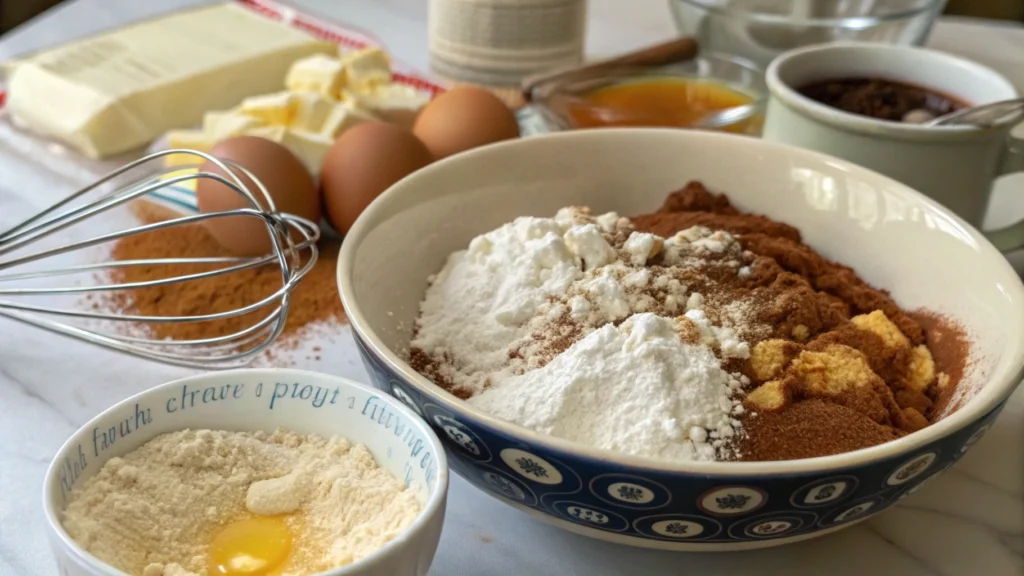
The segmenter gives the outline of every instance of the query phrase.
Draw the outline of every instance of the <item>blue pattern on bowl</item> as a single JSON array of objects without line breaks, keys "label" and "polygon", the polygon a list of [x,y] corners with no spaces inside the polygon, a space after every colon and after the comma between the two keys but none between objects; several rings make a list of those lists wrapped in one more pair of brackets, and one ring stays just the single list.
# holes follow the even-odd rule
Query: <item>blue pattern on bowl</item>
[{"label": "blue pattern on bowl", "polygon": [[515,506],[531,509],[586,528],[657,542],[727,543],[738,544],[805,535],[866,518],[891,506],[920,487],[929,478],[952,465],[987,431],[1003,403],[966,427],[913,452],[844,469],[768,476],[742,475],[724,477],[651,469],[646,470],[537,445],[529,445],[463,413],[456,413],[431,401],[385,364],[357,335],[355,339],[374,386],[394,395],[426,418],[443,442],[451,465],[467,481]]}]

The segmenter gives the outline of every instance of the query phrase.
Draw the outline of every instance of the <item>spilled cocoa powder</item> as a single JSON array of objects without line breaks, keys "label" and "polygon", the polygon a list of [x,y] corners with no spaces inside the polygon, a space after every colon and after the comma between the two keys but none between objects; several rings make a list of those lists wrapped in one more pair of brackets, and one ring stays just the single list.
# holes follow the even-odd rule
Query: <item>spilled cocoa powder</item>
[{"label": "spilled cocoa powder", "polygon": [[[101,298],[90,298],[93,309],[148,316],[187,316],[226,312],[257,303],[280,289],[282,282],[280,270],[275,264],[217,276],[166,285],[119,291]],[[294,347],[304,328],[314,323],[344,322],[345,318],[336,287],[335,273],[340,244],[333,242],[321,242],[317,261],[293,292],[284,329],[277,348]],[[225,257],[230,256],[200,224],[171,227],[126,237],[114,243],[111,256],[114,261],[175,258]],[[252,326],[277,306],[276,302],[244,315],[209,322],[152,322],[143,324],[150,337],[175,340],[205,339],[228,335]],[[225,265],[174,264],[117,268],[110,272],[110,280],[119,284],[150,281],[219,269]],[[135,215],[143,223],[154,223],[173,217],[166,209],[147,203],[139,203],[134,208]]]}]

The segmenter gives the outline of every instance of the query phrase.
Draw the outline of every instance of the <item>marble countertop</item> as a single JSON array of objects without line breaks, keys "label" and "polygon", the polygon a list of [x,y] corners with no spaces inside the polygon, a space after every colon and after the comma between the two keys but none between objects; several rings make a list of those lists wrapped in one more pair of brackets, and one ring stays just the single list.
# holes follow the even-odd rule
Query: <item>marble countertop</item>
[{"label": "marble countertop", "polygon": [[[753,552],[708,555],[655,552],[612,545],[580,537],[534,520],[453,477],[444,534],[431,574],[505,575],[678,574],[684,566],[687,573],[714,575],[740,574],[852,576],[866,574],[911,576],[1024,575],[1024,387],[1014,395],[992,431],[953,468],[889,511],[838,533],[802,543]],[[131,394],[188,373],[183,370],[154,365],[69,341],[0,319],[0,518],[0,576],[38,576],[54,574],[41,508],[42,479],[51,456],[77,427],[105,408]],[[166,10],[200,2],[193,0],[80,0],[69,2],[0,39],[0,59]],[[422,0],[304,0],[297,3],[309,11],[369,31],[405,64],[426,70],[426,3]],[[673,36],[674,31],[664,0],[635,0],[628,5],[618,0],[590,0],[587,54],[598,58]],[[1024,28],[958,20],[939,23],[930,45],[971,57],[1003,71],[1024,89]],[[35,161],[0,150],[0,230],[74,189],[76,183],[40,168]],[[323,362],[304,361],[304,367],[368,381],[346,332],[333,342]],[[1003,180],[997,190],[988,224],[996,227],[1024,215],[1024,176]]]}]

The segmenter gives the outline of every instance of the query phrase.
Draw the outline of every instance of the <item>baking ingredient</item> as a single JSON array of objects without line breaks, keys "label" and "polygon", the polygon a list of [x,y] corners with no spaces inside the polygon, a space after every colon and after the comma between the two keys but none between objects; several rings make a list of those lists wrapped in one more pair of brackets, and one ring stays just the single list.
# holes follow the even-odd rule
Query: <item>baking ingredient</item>
[{"label": "baking ingredient", "polygon": [[[746,378],[725,370],[721,359],[746,358],[750,351],[733,330],[713,324],[703,312],[701,294],[688,291],[676,274],[683,266],[722,260],[719,273],[737,275],[742,266],[738,245],[728,235],[694,227],[667,240],[631,230],[628,221],[612,213],[592,217],[585,209],[565,208],[551,218],[522,217],[472,240],[467,250],[453,253],[427,289],[411,345],[414,366],[492,415],[538,431],[593,446],[635,454],[693,460],[714,460],[732,457],[725,443],[738,429],[739,395]],[[664,267],[648,270],[646,263],[658,256]],[[668,303],[671,313],[656,301],[656,296]]]},{"label": "baking ingredient", "polygon": [[328,218],[336,230],[343,234],[347,232],[361,212],[379,195],[399,180],[430,163],[432,158],[426,147],[406,129],[382,122],[363,123],[342,134],[327,153],[321,173],[321,189]]},{"label": "baking ingredient", "polygon": [[[215,142],[208,138],[206,134],[201,131],[191,130],[173,130],[166,133],[167,149],[184,149],[207,153],[212,150]],[[192,166],[201,162],[200,158],[193,154],[174,154],[164,157],[164,165],[168,167],[185,166]]]},{"label": "baking ingredient", "polygon": [[[257,303],[280,289],[282,280],[279,267],[271,265],[186,282],[121,291],[93,297],[92,306],[97,309],[146,316],[202,315],[232,311]],[[337,294],[335,274],[339,245],[323,241],[319,246],[319,256],[314,266],[293,291],[284,330],[275,347],[288,345],[305,335],[308,329],[316,325],[336,326],[346,319]],[[131,235],[116,241],[110,258],[115,261],[178,258],[224,257],[230,255],[201,224],[191,224]],[[189,340],[215,338],[236,333],[255,324],[273,309],[265,308],[249,314],[207,322],[154,322],[143,325],[150,336],[162,339]],[[116,283],[146,282],[207,271],[218,267],[194,265],[134,266],[113,269],[110,280]],[[154,223],[167,219],[168,215],[154,205],[142,201],[134,206],[142,223]]]},{"label": "baking ingredient", "polygon": [[339,96],[345,80],[344,65],[340,59],[324,55],[318,54],[298,60],[292,64],[285,79],[285,86],[287,90],[298,93],[307,93],[318,94],[328,98],[336,100]]},{"label": "baking ingredient", "polygon": [[435,158],[439,159],[486,144],[519,137],[519,126],[514,114],[502,101],[489,91],[482,88],[470,86],[459,86],[439,95],[419,113],[412,132],[424,142]]},{"label": "baking ingredient", "polygon": [[[552,95],[550,105],[555,108],[564,107],[573,126],[579,128],[618,126],[693,127],[713,113],[750,104],[755,99],[750,95],[718,81],[667,77],[628,80],[612,84],[571,96]],[[749,130],[751,120],[744,120],[721,127],[725,131],[742,133]]]},{"label": "baking ingredient", "polygon": [[[292,549],[292,535],[285,518],[278,516],[257,516],[244,518],[224,526],[212,538],[209,551],[209,573],[227,576],[248,576],[277,569],[286,561]],[[295,490],[292,495],[297,497],[302,495],[300,490]]]},{"label": "baking ingredient", "polygon": [[700,312],[692,312],[678,321],[647,313],[632,315],[618,326],[609,323],[583,337],[545,366],[495,383],[469,400],[470,404],[494,416],[548,434],[586,445],[630,454],[686,460],[717,460],[739,424],[734,415],[742,412],[737,396],[743,385],[739,379],[726,373],[708,345],[684,342],[679,333],[693,326],[712,334],[712,328]]},{"label": "baking ingredient", "polygon": [[392,78],[390,59],[386,52],[376,46],[365,49],[342,54],[341,62],[345,72],[345,81],[344,86],[357,93],[373,87],[389,84]]},{"label": "baking ingredient", "polygon": [[[135,576],[287,574],[301,576],[348,565],[376,550],[405,530],[416,518],[423,506],[417,494],[377,465],[369,451],[342,438],[300,434],[282,429],[273,433],[188,430],[161,435],[122,457],[109,459],[95,475],[72,492],[61,521],[71,538],[101,560]],[[263,514],[266,509],[278,510],[274,515]]]},{"label": "baking ingredient", "polygon": [[278,90],[292,61],[317,53],[331,53],[337,49],[332,44],[320,42],[300,30],[266,19],[235,3],[225,3],[171,14],[48,50],[15,62],[9,79],[7,106],[13,116],[33,129],[60,140],[89,157],[102,158],[142,146],[169,129],[197,125],[206,111],[232,106],[248,96]]},{"label": "baking ingredient", "polygon": [[745,421],[745,434],[741,441],[740,451],[748,461],[768,461],[818,457],[837,454],[870,447],[903,437],[905,432],[871,421],[855,410],[838,404],[814,398],[793,404],[791,408],[782,411],[755,413]]},{"label": "baking ingredient", "polygon": [[593,217],[586,208],[563,208],[553,219],[523,217],[473,239],[467,249],[451,254],[438,274],[430,278],[410,346],[410,362],[420,373],[487,413],[534,430],[600,448],[675,459],[778,460],[823,456],[872,446],[915,432],[944,417],[962,401],[959,382],[968,355],[962,333],[926,316],[907,314],[888,294],[863,282],[851,268],[825,259],[802,242],[799,230],[761,216],[740,213],[724,195],[713,194],[697,181],[669,195],[659,211],[626,219],[612,213]]},{"label": "baking ingredient", "polygon": [[430,100],[430,95],[407,85],[393,84],[378,84],[367,87],[360,91],[343,91],[346,101],[355,104],[357,108],[370,111],[377,117],[384,121],[408,128],[412,127],[419,113]]},{"label": "baking ingredient", "polygon": [[204,113],[202,131],[206,140],[215,144],[225,139],[244,134],[251,130],[263,127],[263,121],[253,116],[236,111],[213,111]]},{"label": "baking ingredient", "polygon": [[[181,143],[194,144],[197,150],[208,152],[216,143],[240,135],[257,136],[281,144],[300,159],[314,178],[318,178],[325,156],[336,138],[353,126],[370,121],[385,121],[409,127],[419,111],[429,100],[430,94],[405,85],[393,84],[389,58],[381,49],[373,47],[342,53],[339,57],[317,54],[295,61],[289,69],[282,90],[248,97],[232,109],[206,112],[201,130],[177,131],[167,134],[168,147]],[[195,156],[176,155],[168,158],[165,163],[169,166],[196,164]]]},{"label": "baking ingredient", "polygon": [[[315,223],[320,221],[320,202],[314,181],[299,159],[284,147],[269,140],[252,136],[240,136],[220,142],[212,151],[212,155],[220,159],[233,161],[250,172],[265,188],[278,212],[293,214]],[[255,256],[269,254],[272,250],[271,237],[265,221],[259,216],[239,216],[216,217],[205,222],[206,227],[221,245],[236,256]],[[197,181],[196,195],[200,212],[212,213],[252,207],[248,199],[225,184],[209,178],[202,178]],[[258,185],[236,170],[232,170],[257,199],[264,209],[270,208]],[[201,171],[228,177],[226,173],[208,160],[200,166]]]},{"label": "baking ingredient", "polygon": [[817,81],[800,88],[799,92],[810,99],[843,111],[882,120],[910,123],[921,123],[970,106],[957,98],[934,90],[894,80],[874,78],[844,78]]},{"label": "baking ingredient", "polygon": [[299,159],[310,175],[318,175],[323,163],[324,158],[334,142],[333,138],[318,133],[297,129],[291,129],[280,126],[266,126],[248,131],[246,136],[256,136],[279,144]]},{"label": "baking ingredient", "polygon": [[333,108],[324,119],[320,132],[324,136],[335,139],[347,130],[361,123],[379,120],[370,113],[356,106],[353,102],[348,101],[341,103]]},{"label": "baking ingredient", "polygon": [[746,434],[739,449],[746,460],[779,460],[822,456],[872,446],[916,431],[947,415],[946,401],[960,385],[967,343],[946,322],[924,322],[929,316],[907,314],[887,293],[867,284],[849,267],[827,260],[802,242],[798,230],[761,216],[739,213],[724,195],[713,194],[697,181],[670,195],[658,212],[631,218],[637,229],[665,235],[698,224],[729,231],[755,258],[742,286],[725,291],[731,295],[739,287],[756,296],[747,312],[749,324],[769,326],[769,330],[751,335],[751,355],[742,371],[751,379],[744,402],[748,413],[742,418]]}]

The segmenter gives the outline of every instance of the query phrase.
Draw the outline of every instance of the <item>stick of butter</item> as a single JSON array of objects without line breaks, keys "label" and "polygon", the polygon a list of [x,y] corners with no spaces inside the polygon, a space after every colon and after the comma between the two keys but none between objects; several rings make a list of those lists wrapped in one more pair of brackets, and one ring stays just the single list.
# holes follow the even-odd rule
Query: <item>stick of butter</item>
[{"label": "stick of butter", "polygon": [[230,2],[174,14],[46,51],[14,63],[9,79],[7,106],[14,118],[30,128],[64,142],[91,158],[102,158],[142,146],[170,129],[197,126],[206,111],[231,108],[248,96],[279,90],[293,61],[315,54],[335,54],[336,45],[319,41],[305,33],[260,16]]}]

